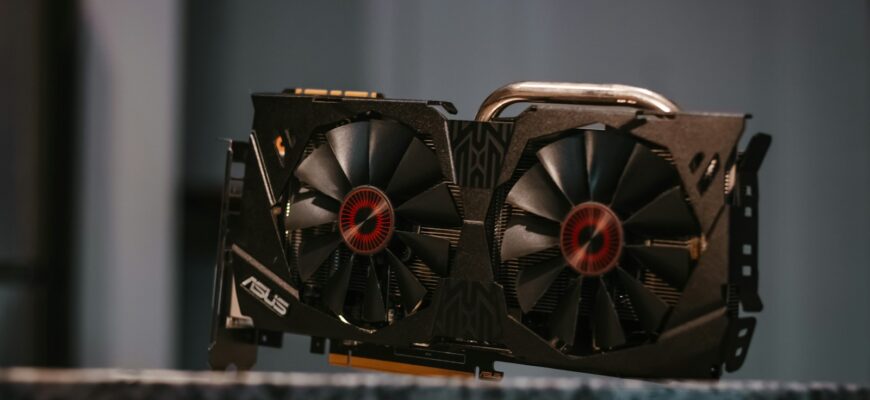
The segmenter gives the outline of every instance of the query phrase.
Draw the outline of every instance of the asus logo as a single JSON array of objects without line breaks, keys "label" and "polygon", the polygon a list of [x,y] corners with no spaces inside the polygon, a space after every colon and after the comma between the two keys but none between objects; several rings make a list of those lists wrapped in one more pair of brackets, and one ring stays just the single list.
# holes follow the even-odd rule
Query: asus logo
[{"label": "asus logo", "polygon": [[244,289],[274,312],[280,316],[286,316],[287,310],[288,302],[280,297],[279,297],[277,293],[270,296],[272,290],[253,276],[250,276],[241,283],[241,285]]}]

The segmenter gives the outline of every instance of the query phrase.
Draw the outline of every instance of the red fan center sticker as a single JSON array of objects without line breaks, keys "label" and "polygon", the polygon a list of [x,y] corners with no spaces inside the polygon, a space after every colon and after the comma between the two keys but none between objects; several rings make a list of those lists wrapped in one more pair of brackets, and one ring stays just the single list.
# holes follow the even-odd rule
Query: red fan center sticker
[{"label": "red fan center sticker", "polygon": [[608,272],[616,266],[620,256],[623,242],[623,231],[618,217],[605,205],[593,202],[585,202],[574,207],[562,223],[560,241],[562,254],[570,267],[580,274],[586,276],[599,276]]},{"label": "red fan center sticker", "polygon": [[339,213],[339,229],[344,241],[351,250],[358,254],[369,255],[374,254],[384,249],[391,239],[395,226],[395,217],[393,208],[386,195],[377,188],[369,186],[361,186],[350,192],[343,201]]}]

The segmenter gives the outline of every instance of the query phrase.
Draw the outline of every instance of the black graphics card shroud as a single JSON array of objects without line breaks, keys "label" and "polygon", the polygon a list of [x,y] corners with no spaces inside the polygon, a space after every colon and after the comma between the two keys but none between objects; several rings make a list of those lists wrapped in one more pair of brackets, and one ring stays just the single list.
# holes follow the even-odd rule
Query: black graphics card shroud
[{"label": "black graphics card shroud", "polygon": [[[450,120],[441,112],[456,113],[451,103],[383,99],[368,93],[295,89],[278,94],[253,94],[255,117],[249,140],[229,145],[214,298],[210,365],[216,369],[250,369],[256,361],[256,346],[280,346],[284,332],[311,336],[311,352],[326,353],[333,364],[400,372],[499,378],[493,362],[502,361],[618,376],[649,378],[714,378],[743,365],[756,321],[739,313],[761,311],[757,290],[757,172],[771,139],[766,134],[755,135],[742,153],[736,150],[747,116],[680,112],[666,103],[654,110],[583,104],[561,104],[560,97],[541,99],[514,118],[492,118],[497,110],[475,121]],[[563,96],[564,103],[590,103],[588,96]]]}]

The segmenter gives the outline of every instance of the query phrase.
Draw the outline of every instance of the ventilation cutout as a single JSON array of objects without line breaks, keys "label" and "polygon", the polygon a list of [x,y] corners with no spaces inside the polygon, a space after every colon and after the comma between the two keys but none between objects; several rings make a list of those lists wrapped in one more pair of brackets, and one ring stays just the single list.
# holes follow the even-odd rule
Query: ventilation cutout
[{"label": "ventilation cutout", "polygon": [[698,168],[705,158],[705,154],[703,152],[699,152],[694,155],[690,161],[689,166],[690,172],[695,173],[696,172]]},{"label": "ventilation cutout", "polygon": [[697,187],[699,192],[702,194],[706,192],[720,168],[720,162],[719,155],[715,154],[707,165],[702,176],[698,182]]},{"label": "ventilation cutout", "polygon": [[245,164],[242,162],[232,162],[230,169],[230,175],[231,179],[243,179],[245,174]]}]

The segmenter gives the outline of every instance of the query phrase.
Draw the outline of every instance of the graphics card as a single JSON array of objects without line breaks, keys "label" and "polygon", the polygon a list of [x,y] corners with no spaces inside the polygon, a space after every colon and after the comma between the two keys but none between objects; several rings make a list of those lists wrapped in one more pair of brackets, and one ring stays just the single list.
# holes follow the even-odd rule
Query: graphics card
[{"label": "graphics card", "polygon": [[[456,110],[449,102],[384,99],[377,93],[303,89],[253,95],[255,117],[249,139],[229,144],[214,295],[210,365],[216,369],[253,367],[258,346],[280,346],[284,332],[311,336],[311,352],[326,353],[331,364],[419,374],[477,376],[483,379],[501,378],[493,363],[501,361],[611,375],[650,378],[713,378],[742,366],[756,322],[740,313],[761,311],[757,288],[757,172],[771,140],[766,134],[754,135],[743,152],[737,150],[746,115],[681,112],[671,101],[649,90],[626,86],[521,81],[499,89],[483,102],[475,121],[451,119]],[[516,117],[498,117],[512,103],[529,104]]]}]

